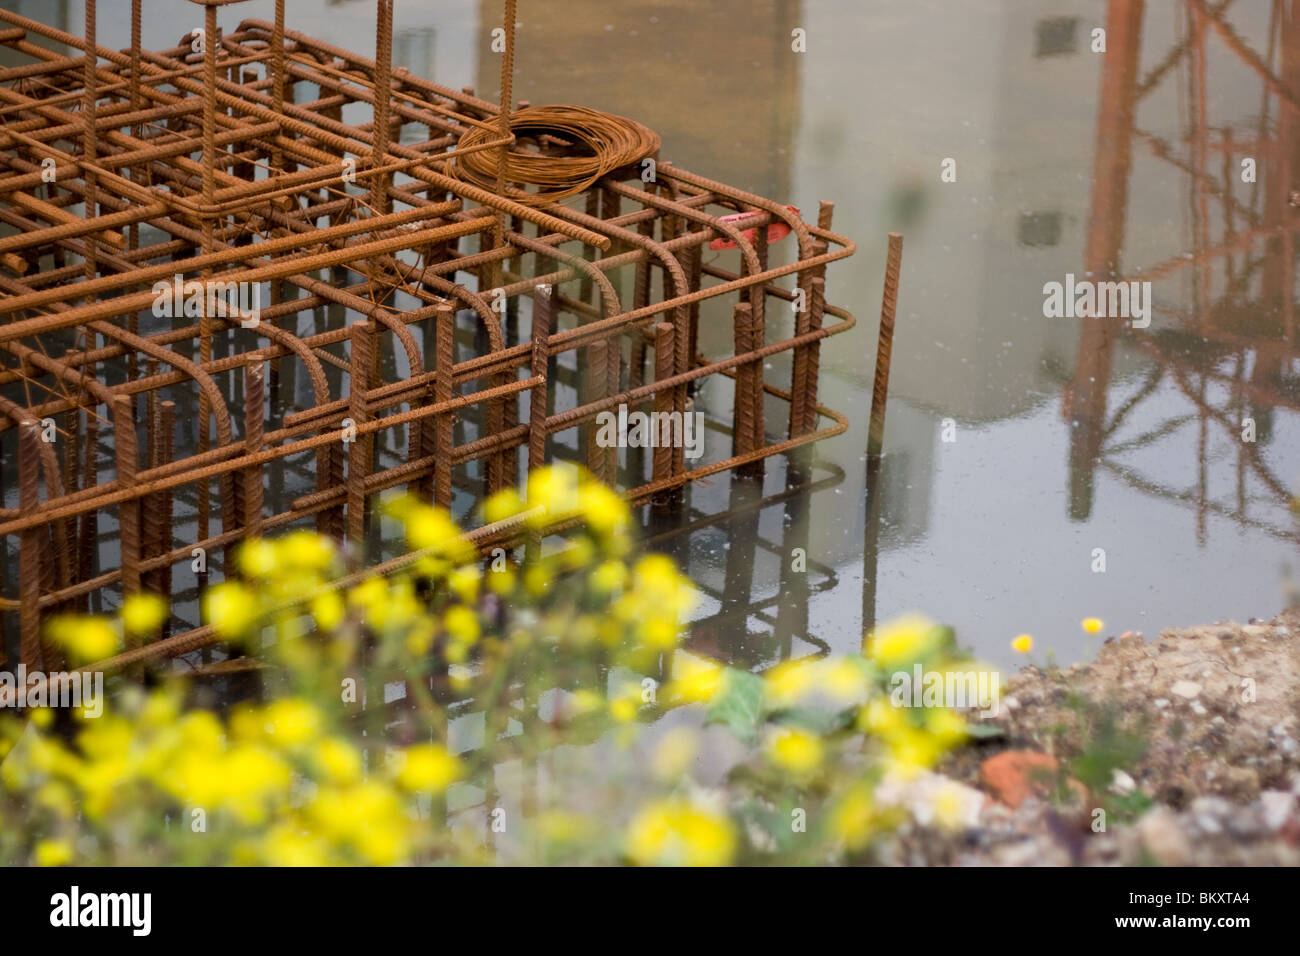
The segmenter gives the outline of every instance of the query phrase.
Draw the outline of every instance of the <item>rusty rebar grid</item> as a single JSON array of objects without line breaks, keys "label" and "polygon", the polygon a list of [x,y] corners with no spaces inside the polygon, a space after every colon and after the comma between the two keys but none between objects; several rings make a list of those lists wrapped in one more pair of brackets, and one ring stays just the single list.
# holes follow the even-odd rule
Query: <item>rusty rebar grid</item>
[{"label": "rusty rebar grid", "polygon": [[[364,561],[372,496],[398,485],[447,508],[521,479],[521,471],[558,458],[583,460],[636,503],[672,493],[691,480],[759,461],[846,430],[847,420],[816,402],[820,340],[853,327],[853,316],[825,302],[825,266],[854,252],[853,242],[831,232],[828,202],[812,226],[785,205],[659,162],[649,183],[639,161],[607,173],[584,192],[556,203],[524,205],[509,198],[519,185],[485,189],[448,173],[463,136],[501,156],[516,145],[508,119],[510,65],[503,64],[503,105],[391,68],[392,3],[377,2],[376,61],[285,28],[281,2],[274,23],[248,19],[221,33],[222,0],[207,0],[195,20],[203,39],[152,52],[141,47],[141,4],[133,4],[133,48],[119,52],[0,9],[0,42],[28,61],[0,72],[0,440],[18,481],[0,508],[0,534],[17,539],[19,558],[0,601],[21,656],[39,660],[41,620],[52,611],[93,609],[129,590],[200,589],[208,574],[190,571],[245,537],[307,523],[348,543]],[[680,447],[643,455],[595,445],[597,416],[619,408],[685,415],[693,388],[710,376],[735,383],[732,455],[688,463]],[[174,635],[128,652],[117,663],[188,652],[215,638],[178,610]],[[734,351],[720,357],[698,354],[698,324],[732,316]],[[765,360],[792,351],[793,389],[764,380]],[[766,433],[768,398],[789,404],[788,434]],[[769,227],[796,248],[785,265],[768,266]],[[484,548],[519,535],[510,523],[471,532]],[[341,119],[350,104],[362,104],[373,121],[351,126]],[[531,334],[513,331],[506,314],[530,319]],[[70,56],[31,41],[29,36],[66,45]],[[507,50],[514,50],[514,16],[506,16]],[[795,306],[792,321],[766,320]]]}]

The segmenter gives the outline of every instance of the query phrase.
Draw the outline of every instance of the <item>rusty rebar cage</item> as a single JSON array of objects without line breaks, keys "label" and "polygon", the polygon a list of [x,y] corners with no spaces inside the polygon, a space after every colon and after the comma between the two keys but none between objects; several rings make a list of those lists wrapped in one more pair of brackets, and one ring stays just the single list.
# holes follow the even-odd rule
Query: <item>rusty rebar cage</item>
[{"label": "rusty rebar cage", "polygon": [[[814,225],[783,204],[677,168],[654,153],[605,174],[573,197],[547,204],[516,201],[518,186],[486,189],[454,174],[458,143],[472,132],[479,151],[511,148],[510,109],[391,68],[392,1],[379,0],[375,60],[285,29],[283,0],[272,23],[249,19],[220,34],[215,0],[203,4],[204,28],[169,50],[142,48],[142,0],[133,0],[132,47],[119,53],[95,44],[95,0],[87,0],[85,38],[0,9],[0,43],[29,63],[0,69],[0,419],[7,476],[0,531],[18,564],[2,606],[10,644],[30,666],[57,662],[40,635],[43,617],[139,590],[176,594],[172,567],[227,548],[242,538],[306,522],[365,553],[369,502],[394,486],[449,508],[458,489],[478,497],[512,485],[549,458],[574,457],[636,502],[670,494],[687,482],[841,433],[848,422],[817,402],[819,342],[854,325],[852,315],[825,302],[825,266],[854,252],[853,242],[830,231],[832,204],[823,202]],[[735,382],[729,457],[688,464],[680,447],[658,447],[647,456],[594,441],[597,415],[620,406],[686,414],[696,385],[713,375]],[[161,640],[125,652],[106,666],[192,651],[215,638],[179,609]],[[729,355],[701,355],[701,307],[713,299],[732,314]],[[507,0],[502,101],[510,104],[515,0]],[[789,388],[765,381],[765,360],[792,351]],[[506,523],[477,528],[470,535],[482,546],[512,540],[519,529]],[[788,263],[769,265],[769,239],[789,231]],[[773,436],[770,397],[785,404],[783,434]],[[67,56],[35,41],[39,37],[81,53]],[[233,288],[244,310],[222,305]]]}]

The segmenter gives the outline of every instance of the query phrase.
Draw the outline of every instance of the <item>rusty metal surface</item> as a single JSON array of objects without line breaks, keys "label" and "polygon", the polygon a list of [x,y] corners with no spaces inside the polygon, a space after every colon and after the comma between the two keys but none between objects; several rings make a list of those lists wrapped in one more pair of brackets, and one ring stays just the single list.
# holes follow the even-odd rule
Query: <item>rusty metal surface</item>
[{"label": "rusty metal surface", "polygon": [[[0,74],[0,306],[0,441],[17,489],[6,489],[0,531],[19,562],[2,604],[11,646],[32,666],[53,652],[41,642],[41,622],[50,612],[91,608],[90,598],[140,589],[170,593],[174,570],[201,548],[219,570],[223,553],[244,536],[305,524],[349,542],[364,563],[375,494],[396,486],[448,507],[457,489],[480,496],[519,482],[524,471],[559,457],[577,458],[636,502],[665,499],[684,483],[841,433],[847,420],[816,402],[821,339],[853,327],[853,316],[825,301],[826,265],[853,253],[853,242],[831,231],[831,203],[823,203],[814,226],[782,204],[686,171],[615,136],[622,162],[556,203],[526,199],[507,177],[522,128],[498,105],[391,68],[392,2],[378,1],[374,60],[287,30],[281,1],[274,22],[247,20],[220,34],[216,0],[202,3],[206,44],[151,51],[141,48],[142,2],[134,0],[131,49],[113,52],[95,44],[95,4],[87,0],[85,38],[0,9],[0,42],[27,61]],[[644,456],[595,443],[596,415],[619,407],[686,414],[698,383],[710,376],[728,376],[735,386],[731,456],[699,465],[686,461],[679,446]],[[158,292],[180,281],[268,287],[256,327],[207,308],[156,322]],[[129,650],[110,664],[184,653],[213,641],[211,630],[178,616],[161,640]],[[732,317],[734,352],[717,357],[697,353],[702,303],[716,298]],[[766,359],[793,351],[791,389],[763,380]],[[518,540],[519,528],[505,523],[471,532],[481,546]],[[783,265],[768,265],[768,225],[790,231]],[[503,88],[509,103],[515,0],[508,0]],[[788,404],[788,431],[774,436],[765,424],[773,401]],[[534,147],[564,155],[564,142],[530,130]],[[285,498],[286,474],[312,481],[312,490]],[[577,429],[581,455],[557,447],[556,436]],[[705,259],[703,252],[716,239],[737,250]],[[34,41],[38,37],[81,52],[68,57]],[[478,176],[452,168],[471,157]]]}]

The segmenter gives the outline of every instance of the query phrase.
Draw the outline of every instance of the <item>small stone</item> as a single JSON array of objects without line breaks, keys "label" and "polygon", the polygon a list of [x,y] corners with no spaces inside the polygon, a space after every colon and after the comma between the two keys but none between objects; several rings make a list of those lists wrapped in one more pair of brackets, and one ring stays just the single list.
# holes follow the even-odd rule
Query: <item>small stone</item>
[{"label": "small stone", "polygon": [[1270,831],[1276,832],[1284,826],[1294,810],[1296,802],[1295,795],[1284,791],[1271,790],[1261,793],[1259,800],[1262,821],[1265,827]]},{"label": "small stone", "polygon": [[1204,706],[1200,701],[1193,700],[1190,705],[1192,712],[1199,716],[1205,716],[1208,712]]},{"label": "small stone", "polygon": [[1165,866],[1185,866],[1191,861],[1192,849],[1190,842],[1180,826],[1177,815],[1171,809],[1164,807],[1156,807],[1143,816],[1137,826],[1138,833],[1145,848],[1158,863]]},{"label": "small stone", "polygon": [[1132,777],[1121,769],[1116,768],[1112,770],[1112,776],[1111,791],[1118,794],[1127,794],[1133,792],[1136,788],[1136,783]]},{"label": "small stone", "polygon": [[[1233,804],[1223,797],[1210,795],[1198,797],[1192,801],[1189,808],[1191,812],[1199,821],[1204,818],[1210,820],[1216,824],[1230,815],[1233,811]],[[1217,827],[1213,832],[1218,832]]]},{"label": "small stone", "polygon": [[1158,710],[1163,710],[1169,706],[1169,701],[1164,698],[1158,698],[1153,703]]},{"label": "small stone", "polygon": [[1011,807],[1017,807],[1031,794],[1049,789],[1059,766],[1058,761],[1049,755],[1032,751],[1006,751],[984,761],[980,768],[980,777],[985,786],[1001,801]]},{"label": "small stone", "polygon": [[1183,680],[1178,680],[1170,689],[1171,693],[1189,700],[1196,698],[1202,692],[1202,686],[1195,682]]},{"label": "small stone", "polygon": [[1015,710],[1021,707],[1021,702],[1014,696],[1007,696],[1000,702],[1009,710]]}]

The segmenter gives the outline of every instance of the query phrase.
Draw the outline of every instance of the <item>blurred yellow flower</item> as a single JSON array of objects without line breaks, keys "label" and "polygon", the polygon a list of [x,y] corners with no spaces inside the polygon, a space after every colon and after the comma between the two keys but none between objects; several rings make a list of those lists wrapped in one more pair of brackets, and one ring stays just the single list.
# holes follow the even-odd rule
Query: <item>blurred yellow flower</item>
[{"label": "blurred yellow flower", "polygon": [[334,543],[330,538],[305,530],[295,530],[276,542],[276,550],[279,561],[285,568],[295,568],[320,572],[329,570],[335,562],[337,554]]},{"label": "blurred yellow flower", "polygon": [[685,702],[707,702],[712,699],[719,687],[724,670],[718,663],[681,651],[674,653],[672,677],[665,689],[665,693],[672,699],[678,699]]},{"label": "blurred yellow flower", "polygon": [[538,530],[579,508],[579,470],[573,465],[561,464],[538,468],[529,474],[526,494],[528,508],[542,508],[541,513],[530,515],[526,524]]},{"label": "blurred yellow flower", "polygon": [[587,481],[580,486],[580,505],[585,515],[587,526],[598,534],[607,536],[624,530],[630,525],[630,511],[625,501],[616,492],[604,485],[594,481]]},{"label": "blurred yellow flower", "polygon": [[46,839],[39,842],[35,849],[35,861],[38,866],[45,867],[52,867],[66,865],[72,862],[74,855],[73,846],[67,841]]},{"label": "blurred yellow flower", "polygon": [[440,746],[435,744],[422,744],[407,748],[397,760],[399,767],[395,778],[400,785],[409,791],[438,794],[460,778],[462,771],[461,761]]},{"label": "blurred yellow flower", "polygon": [[270,577],[277,569],[279,565],[278,549],[272,542],[257,538],[245,540],[239,547],[237,557],[237,565],[241,573],[247,577],[256,578]]},{"label": "blurred yellow flower", "polygon": [[875,831],[877,820],[875,804],[872,791],[868,785],[859,783],[855,785],[844,794],[835,805],[830,818],[830,828],[835,837],[845,843],[848,848],[855,850],[864,846]]},{"label": "blurred yellow flower", "polygon": [[817,735],[798,728],[783,728],[776,731],[768,740],[766,749],[769,758],[773,763],[796,776],[806,776],[817,770],[822,762],[825,750],[823,742]]},{"label": "blurred yellow flower", "polygon": [[117,632],[108,621],[102,618],[75,616],[61,616],[53,619],[48,626],[47,633],[53,642],[64,648],[73,662],[78,664],[98,661],[112,656],[120,648],[120,640]]},{"label": "blurred yellow flower", "polygon": [[135,636],[147,635],[157,630],[167,618],[168,610],[166,602],[157,595],[149,593],[137,593],[126,597],[121,610],[121,618],[126,633]]},{"label": "blurred yellow flower", "polygon": [[526,505],[516,489],[511,488],[496,493],[487,499],[483,507],[485,523],[492,524],[503,521],[525,510]]},{"label": "blurred yellow flower", "polygon": [[310,609],[318,627],[323,631],[329,632],[335,630],[342,622],[346,613],[346,607],[343,599],[336,590],[326,590],[312,598]]},{"label": "blurred yellow flower", "polygon": [[868,638],[866,650],[867,655],[885,669],[891,669],[909,664],[924,657],[938,647],[942,635],[935,622],[920,615],[906,615],[876,628]]},{"label": "blurred yellow flower", "polygon": [[360,753],[350,742],[338,737],[330,737],[319,741],[313,752],[314,763],[328,779],[335,783],[345,785],[357,782],[362,777],[363,767]]},{"label": "blurred yellow flower", "polygon": [[731,822],[725,817],[697,807],[683,800],[666,800],[650,804],[635,816],[629,827],[627,845],[628,856],[638,865],[697,866],[723,866],[731,862],[736,850],[736,836]]},{"label": "blurred yellow flower", "polygon": [[1033,647],[1033,639],[1031,635],[1027,634],[1021,634],[1012,640],[1011,647],[1016,651],[1023,654],[1027,654],[1031,652]]},{"label": "blurred yellow flower", "polygon": [[306,700],[291,697],[274,700],[266,708],[265,714],[270,733],[269,739],[273,744],[286,748],[293,748],[314,740],[320,732],[323,722],[322,716],[318,709]]},{"label": "blurred yellow flower", "polygon": [[259,611],[257,598],[244,585],[236,581],[224,581],[206,590],[203,601],[204,616],[220,636],[227,639],[238,638],[247,633],[257,620]]},{"label": "blurred yellow flower", "polygon": [[1081,624],[1082,629],[1089,634],[1098,634],[1104,627],[1104,623],[1101,619],[1094,617],[1084,618]]}]

